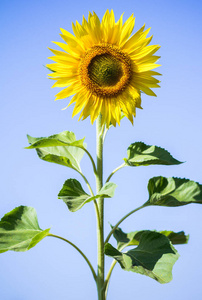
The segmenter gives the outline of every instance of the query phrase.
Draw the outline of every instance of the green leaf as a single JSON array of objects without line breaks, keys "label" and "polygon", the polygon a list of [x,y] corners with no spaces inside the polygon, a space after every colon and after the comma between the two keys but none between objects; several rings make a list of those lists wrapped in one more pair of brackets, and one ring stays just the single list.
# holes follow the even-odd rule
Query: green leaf
[{"label": "green leaf", "polygon": [[109,198],[113,197],[116,186],[114,183],[110,182],[111,183],[106,183],[97,195],[93,196],[91,196],[84,191],[80,183],[75,179],[69,179],[67,180],[66,180],[63,186],[58,195],[58,198],[63,200],[67,205],[69,210],[73,212],[77,211],[78,210],[83,207],[83,205],[97,198]]},{"label": "green leaf", "polygon": [[124,253],[123,253],[116,249],[110,244],[105,244],[105,254],[112,257],[117,260],[123,270],[135,272],[140,274],[148,276],[156,280],[160,283],[169,283],[172,279],[172,270],[173,266],[177,259],[178,259],[179,255],[167,237],[164,235],[154,231],[141,231],[138,237],[139,245],[135,248]]},{"label": "green leaf", "polygon": [[97,197],[104,198],[112,198],[114,196],[115,190],[117,186],[117,185],[111,182],[108,182],[104,184],[104,185],[98,193],[96,197],[97,199]]},{"label": "green leaf", "polygon": [[31,207],[19,206],[7,214],[1,219],[0,224],[0,254],[9,250],[18,251],[27,251],[33,247],[49,234],[50,229],[42,230],[39,226],[35,209]]},{"label": "green leaf", "polygon": [[173,165],[180,164],[183,163],[173,158],[170,153],[166,150],[162,148],[155,146],[147,145],[142,142],[137,142],[130,145],[127,150],[128,158],[124,158],[125,163],[129,166],[137,166],[158,165]]},{"label": "green leaf", "polygon": [[80,140],[76,140],[75,134],[73,132],[65,131],[58,134],[47,137],[35,138],[28,135],[28,141],[31,145],[25,149],[36,149],[38,156],[43,160],[50,162],[59,164],[68,167],[75,169],[80,172],[81,171],[80,166],[80,161],[84,154],[83,148],[85,147],[84,143],[84,139]]},{"label": "green leaf", "polygon": [[160,233],[168,237],[170,241],[171,241],[173,245],[176,244],[187,244],[189,239],[189,235],[185,235],[184,231],[177,232],[169,231],[163,230],[165,231],[160,231]]},{"label": "green leaf", "polygon": [[35,138],[28,135],[27,135],[29,143],[32,144],[28,147],[26,147],[26,149],[30,149],[46,147],[63,146],[77,146],[84,147],[84,145],[83,143],[85,138],[84,138],[80,140],[76,140],[76,137],[74,133],[69,131],[62,131],[64,132],[47,137],[43,137]]},{"label": "green leaf", "polygon": [[[114,231],[113,235],[117,242],[117,248],[120,249],[120,248],[135,245],[139,245],[139,241],[140,235],[147,231],[137,231],[128,233],[124,233],[121,229],[122,228],[118,228]],[[167,231],[162,231],[158,232],[166,236],[172,243],[173,244],[186,244],[188,241],[189,236],[184,233],[183,231],[179,232]],[[114,227],[112,226],[111,226],[112,228]]]},{"label": "green leaf", "polygon": [[90,198],[91,198],[83,189],[80,183],[75,179],[69,179],[67,180],[66,180],[63,186],[58,195],[58,198],[63,200],[67,205],[69,210],[73,212],[77,211],[78,210],[85,204],[90,201],[91,201]]},{"label": "green leaf", "polygon": [[192,203],[202,203],[202,185],[196,182],[183,178],[177,178],[173,177],[167,178],[161,176],[157,177],[154,177],[149,180],[148,187],[149,195],[149,199],[146,204],[147,205],[171,206],[170,207],[180,206]]}]

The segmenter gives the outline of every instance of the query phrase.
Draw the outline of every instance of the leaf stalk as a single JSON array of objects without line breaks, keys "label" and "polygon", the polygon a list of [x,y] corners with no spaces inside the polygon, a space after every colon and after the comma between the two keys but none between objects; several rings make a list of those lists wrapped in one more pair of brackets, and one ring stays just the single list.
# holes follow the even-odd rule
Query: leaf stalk
[{"label": "leaf stalk", "polygon": [[116,223],[116,224],[110,232],[107,237],[104,244],[106,244],[107,243],[114,232],[121,223],[132,214],[145,207],[149,205],[146,203],[143,204],[143,205],[133,210],[127,214]]},{"label": "leaf stalk", "polygon": [[111,178],[117,171],[126,166],[126,163],[125,162],[122,164],[113,171],[109,176],[106,181],[107,182],[109,182]]},{"label": "leaf stalk", "polygon": [[49,233],[48,236],[54,237],[62,240],[66,242],[72,246],[80,253],[87,263],[92,273],[93,277],[95,281],[97,280],[97,276],[92,265],[86,256],[75,244],[68,240],[60,236]]}]

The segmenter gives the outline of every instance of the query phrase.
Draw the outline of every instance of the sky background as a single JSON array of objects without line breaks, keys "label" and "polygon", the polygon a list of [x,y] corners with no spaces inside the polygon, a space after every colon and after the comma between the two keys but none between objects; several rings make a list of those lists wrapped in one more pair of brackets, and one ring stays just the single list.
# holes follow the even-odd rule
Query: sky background
[{"label": "sky background", "polygon": [[[87,18],[89,11],[95,11],[101,19],[107,9],[114,9],[116,21],[124,11],[124,21],[133,13],[136,17],[135,32],[146,22],[146,28],[151,27],[151,32],[154,36],[152,43],[162,45],[158,55],[162,56],[159,62],[163,65],[157,70],[163,74],[160,89],[155,89],[158,98],[143,95],[142,102],[143,110],[137,110],[137,116],[133,127],[125,117],[120,126],[109,130],[105,145],[104,178],[107,178],[111,171],[121,164],[129,145],[136,141],[142,141],[150,145],[154,144],[165,148],[177,159],[186,163],[176,166],[156,166],[122,169],[111,178],[118,185],[114,198],[105,200],[105,235],[109,232],[108,222],[115,224],[123,215],[144,203],[148,198],[147,185],[149,178],[160,175],[165,176],[185,177],[202,183],[201,134],[202,125],[201,114],[202,109],[201,92],[201,70],[202,66],[201,53],[202,44],[201,33],[202,28],[201,21],[202,4],[199,0],[185,1],[172,1],[148,0],[136,1],[94,0],[79,1],[48,0],[22,1],[2,0],[0,4],[0,19],[1,41],[0,53],[1,65],[1,158],[1,190],[0,213],[1,217],[15,207],[21,205],[31,206],[36,209],[40,227],[44,229],[51,227],[51,233],[65,237],[79,246],[96,267],[96,223],[93,204],[89,203],[80,210],[74,213],[69,212],[62,200],[57,199],[57,195],[66,179],[75,178],[85,186],[81,178],[73,170],[40,160],[34,150],[25,150],[27,133],[35,137],[51,135],[66,130],[73,131],[79,139],[85,137],[89,150],[95,158],[95,126],[91,125],[89,119],[78,123],[78,117],[71,118],[73,107],[63,111],[69,100],[54,101],[55,89],[51,89],[52,81],[47,79],[47,71],[44,65],[49,62],[47,58],[51,54],[47,47],[52,47],[51,41],[63,41],[59,35],[61,27],[72,32],[71,22],[82,21],[82,14]],[[170,299],[197,300],[202,298],[202,289],[201,285],[202,269],[201,249],[202,207],[198,203],[177,208],[153,207],[146,208],[129,217],[120,227],[126,232],[145,229],[184,231],[190,235],[189,244],[176,246],[181,256],[173,268],[173,281],[168,284],[162,285],[148,277],[122,270],[118,264],[115,268],[110,283],[108,299],[145,299],[166,300]],[[23,253],[9,251],[0,255],[0,300],[13,300],[96,299],[96,287],[87,265],[80,255],[69,245],[59,240],[47,237],[35,247]],[[84,157],[81,164],[83,171],[95,187],[91,166],[88,158]],[[107,258],[105,266],[109,267],[111,259]],[[110,242],[115,245],[112,237]]]}]

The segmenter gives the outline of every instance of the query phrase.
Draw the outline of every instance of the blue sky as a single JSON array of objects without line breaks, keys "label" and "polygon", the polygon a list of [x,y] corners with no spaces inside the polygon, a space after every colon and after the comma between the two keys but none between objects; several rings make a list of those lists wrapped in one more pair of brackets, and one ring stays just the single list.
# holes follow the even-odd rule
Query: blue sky
[{"label": "blue sky", "polygon": [[[73,108],[61,111],[68,103],[68,99],[54,102],[55,89],[51,89],[52,82],[47,79],[47,71],[44,67],[51,52],[46,48],[52,46],[51,41],[62,41],[59,35],[61,27],[71,32],[71,22],[81,21],[83,14],[86,18],[89,11],[95,11],[101,19],[106,9],[113,8],[117,20],[124,11],[125,21],[133,12],[136,17],[135,31],[145,23],[147,27],[151,27],[151,32],[154,36],[152,44],[160,44],[161,66],[158,71],[162,73],[161,88],[157,90],[157,98],[142,95],[143,110],[138,110],[133,127],[125,117],[120,127],[109,130],[105,145],[104,177],[108,176],[114,168],[121,164],[129,145],[137,140],[167,148],[175,158],[186,162],[178,166],[157,166],[121,169],[112,179],[118,186],[114,198],[105,200],[105,233],[109,231],[108,221],[114,224],[125,214],[145,202],[148,196],[147,185],[149,178],[159,175],[185,177],[202,183],[201,134],[202,125],[201,116],[202,107],[201,94],[201,70],[202,66],[201,53],[202,44],[201,35],[201,16],[202,4],[198,1],[163,1],[155,0],[131,1],[127,0],[122,2],[104,0],[100,1],[46,1],[8,1],[3,0],[0,5],[1,17],[0,21],[1,35],[0,55],[1,59],[1,157],[1,193],[0,210],[1,216],[21,204],[36,208],[40,226],[44,229],[51,227],[51,232],[65,237],[71,240],[83,250],[96,266],[96,223],[93,204],[88,204],[76,213],[69,212],[63,201],[56,198],[66,178],[75,178],[83,183],[79,176],[69,169],[39,160],[34,150],[22,149],[27,146],[26,133],[35,136],[46,136],[66,130],[73,131],[79,139],[85,136],[89,151],[95,156],[95,126],[91,125],[89,119],[81,122],[71,118]],[[150,278],[133,273],[124,272],[117,264],[110,283],[108,299],[118,299],[128,298],[166,300],[171,298],[184,300],[201,299],[202,295],[201,283],[202,271],[201,248],[202,206],[193,204],[178,208],[151,207],[141,211],[127,219],[121,227],[126,232],[145,229],[184,231],[190,235],[189,245],[175,246],[181,255],[173,270],[173,282],[162,286]],[[24,253],[8,252],[0,255],[0,299],[5,300],[84,299],[96,299],[96,288],[86,264],[75,250],[61,241],[48,237],[31,250]],[[83,171],[87,170],[88,179],[94,182],[88,159],[84,158],[82,162]],[[111,264],[108,257],[105,265]]]}]

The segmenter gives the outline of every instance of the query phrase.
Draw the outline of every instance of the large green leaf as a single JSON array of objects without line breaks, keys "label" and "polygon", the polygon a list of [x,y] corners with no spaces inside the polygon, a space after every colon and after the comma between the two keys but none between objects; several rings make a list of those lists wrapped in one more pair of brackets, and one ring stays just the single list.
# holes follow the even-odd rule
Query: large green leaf
[{"label": "large green leaf", "polygon": [[[146,231],[137,231],[128,233],[124,233],[121,229],[122,228],[118,228],[114,231],[113,235],[114,237],[117,241],[117,248],[120,249],[120,248],[135,245],[139,245],[140,234],[141,235]],[[172,243],[173,244],[186,244],[188,241],[189,236],[184,233],[183,231],[179,232],[167,231],[162,231],[158,232],[166,236]],[[114,227],[112,226],[111,226],[112,228]]]},{"label": "large green leaf", "polygon": [[30,149],[46,147],[63,146],[77,146],[84,147],[84,145],[83,143],[85,138],[84,138],[80,140],[76,140],[76,137],[74,133],[69,131],[62,131],[64,132],[47,137],[43,137],[35,138],[28,135],[27,135],[29,143],[31,144],[30,146],[26,147],[26,149]]},{"label": "large green leaf", "polygon": [[170,206],[174,207],[188,204],[193,203],[202,203],[202,185],[196,182],[192,181],[188,179],[177,178],[173,177],[167,178],[161,176],[157,177],[154,177],[150,179],[148,184],[149,198],[148,202],[145,204],[149,205]]},{"label": "large green leaf", "polygon": [[39,157],[43,160],[50,162],[56,163],[62,165],[81,171],[80,166],[80,161],[84,154],[84,150],[82,148],[86,147],[83,143],[84,139],[80,140],[76,140],[75,134],[73,132],[65,131],[64,132],[48,137],[35,138],[28,135],[28,141],[31,145],[25,149],[31,149],[35,148]]},{"label": "large green leaf", "polygon": [[169,240],[166,236],[160,233],[153,231],[141,231],[136,238],[138,238],[139,244],[137,247],[124,253],[123,253],[116,249],[109,243],[105,245],[105,254],[112,257],[117,260],[120,265],[124,270],[139,273],[150,277],[156,280],[160,283],[169,283],[172,279],[172,270],[173,266],[177,259],[178,259],[179,255]]},{"label": "large green leaf", "polygon": [[84,191],[80,183],[80,182],[75,179],[70,179],[66,180],[63,186],[58,195],[58,198],[63,200],[67,205],[69,210],[73,212],[77,211],[78,210],[83,207],[83,205],[97,198],[109,198],[113,197],[116,186],[114,183],[110,182],[111,183],[106,183],[97,195],[93,196],[91,196]]},{"label": "large green leaf", "polygon": [[31,207],[19,206],[7,214],[1,219],[0,224],[0,254],[9,250],[18,251],[24,251],[28,250],[33,247],[45,237],[49,234],[50,229],[42,230],[39,226],[35,209]]},{"label": "large green leaf", "polygon": [[155,146],[147,145],[142,142],[137,142],[130,145],[127,150],[128,157],[123,159],[128,166],[137,166],[158,165],[173,165],[180,164],[183,163],[173,158],[170,153],[166,150],[162,148]]}]

